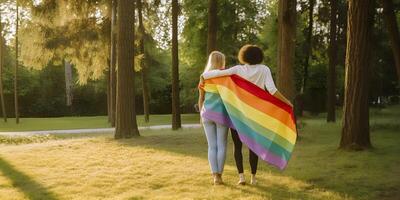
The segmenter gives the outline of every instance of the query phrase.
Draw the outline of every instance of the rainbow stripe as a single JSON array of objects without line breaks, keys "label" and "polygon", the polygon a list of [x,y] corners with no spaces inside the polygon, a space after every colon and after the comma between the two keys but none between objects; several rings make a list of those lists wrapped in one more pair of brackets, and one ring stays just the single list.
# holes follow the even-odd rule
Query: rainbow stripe
[{"label": "rainbow stripe", "polygon": [[210,79],[205,81],[204,89],[206,92],[204,104],[204,108],[201,115],[206,118],[234,129],[236,129],[242,142],[244,143],[263,160],[281,169],[285,168],[291,156],[296,140],[297,135],[295,122],[292,107],[250,82],[236,75],[227,76]]}]

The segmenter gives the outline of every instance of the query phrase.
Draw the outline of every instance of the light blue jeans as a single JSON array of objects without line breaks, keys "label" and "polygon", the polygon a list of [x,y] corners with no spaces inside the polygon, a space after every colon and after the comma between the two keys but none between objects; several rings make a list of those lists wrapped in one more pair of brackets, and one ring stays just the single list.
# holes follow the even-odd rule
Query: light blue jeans
[{"label": "light blue jeans", "polygon": [[222,174],[226,157],[227,136],[228,132],[228,127],[218,124],[210,120],[203,118],[202,117],[202,121],[204,129],[208,144],[208,158],[210,165],[210,166],[212,173],[217,173]]}]

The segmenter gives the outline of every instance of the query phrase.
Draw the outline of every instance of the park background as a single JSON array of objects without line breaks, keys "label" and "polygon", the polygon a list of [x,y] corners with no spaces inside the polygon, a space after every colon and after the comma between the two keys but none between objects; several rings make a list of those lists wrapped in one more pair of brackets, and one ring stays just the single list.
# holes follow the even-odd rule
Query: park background
[{"label": "park background", "polygon": [[[0,108],[3,119],[0,123],[0,199],[92,199],[190,198],[298,199],[400,199],[399,118],[400,39],[398,27],[400,19],[400,1],[396,0],[269,0],[211,0],[207,1],[185,0],[131,0],[1,0],[0,5],[1,32],[0,43]],[[205,139],[200,128],[181,129],[181,124],[199,124],[199,117],[195,109],[199,77],[206,63],[209,52],[219,50],[227,56],[227,66],[238,65],[237,54],[243,44],[255,44],[262,48],[265,56],[264,63],[270,67],[279,90],[294,102],[299,130],[299,140],[287,170],[281,172],[260,162],[260,184],[253,187],[235,187],[236,177],[231,151],[228,154],[226,178],[227,186],[212,188],[209,179]],[[27,131],[110,128],[116,126],[116,132],[71,134],[9,134],[10,132]],[[171,125],[172,130],[137,130],[152,125]],[[116,94],[117,87],[122,93]],[[113,139],[132,138],[127,140]]]}]

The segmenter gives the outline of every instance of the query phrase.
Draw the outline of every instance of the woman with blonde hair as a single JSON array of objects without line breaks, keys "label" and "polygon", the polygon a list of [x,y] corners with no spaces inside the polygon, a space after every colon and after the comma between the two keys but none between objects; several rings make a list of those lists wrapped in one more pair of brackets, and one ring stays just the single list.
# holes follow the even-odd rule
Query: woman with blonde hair
[{"label": "woman with blonde hair", "polygon": [[[228,127],[224,126],[206,118],[202,114],[207,108],[203,106],[205,98],[205,92],[203,88],[203,82],[204,81],[200,80],[199,87],[199,98],[198,103],[201,115],[201,122],[203,126],[207,140],[208,144],[208,158],[213,177],[214,184],[216,185],[223,184],[222,177],[226,155],[227,137],[228,131]],[[205,68],[204,72],[217,69],[225,69],[225,55],[218,51],[214,51],[210,53],[207,64]]]}]

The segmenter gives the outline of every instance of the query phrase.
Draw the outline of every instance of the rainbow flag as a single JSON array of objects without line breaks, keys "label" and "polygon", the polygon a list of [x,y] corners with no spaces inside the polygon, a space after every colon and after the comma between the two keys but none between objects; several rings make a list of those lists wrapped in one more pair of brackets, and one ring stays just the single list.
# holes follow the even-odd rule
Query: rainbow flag
[{"label": "rainbow flag", "polygon": [[206,80],[204,85],[205,95],[204,107],[201,114],[203,117],[237,130],[241,141],[246,145],[263,160],[277,167],[282,170],[286,167],[289,160],[295,144],[297,135],[295,120],[292,107],[259,87],[236,75],[232,75]]}]

